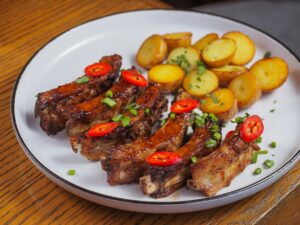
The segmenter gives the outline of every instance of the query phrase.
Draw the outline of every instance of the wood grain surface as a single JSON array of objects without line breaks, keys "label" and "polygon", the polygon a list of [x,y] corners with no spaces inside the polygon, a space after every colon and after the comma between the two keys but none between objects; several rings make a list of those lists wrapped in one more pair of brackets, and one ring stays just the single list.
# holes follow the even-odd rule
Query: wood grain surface
[{"label": "wood grain surface", "polygon": [[226,206],[200,212],[170,215],[148,214],[128,212],[114,209],[95,204],[79,198],[65,191],[50,181],[36,169],[23,152],[14,135],[10,119],[10,99],[14,83],[23,67],[33,54],[42,46],[55,36],[67,29],[92,19],[118,12],[138,9],[153,8],[167,8],[168,6],[161,2],[150,0],[116,0],[112,1],[102,0],[39,0],[0,0],[0,9],[0,117],[1,122],[0,131],[0,224],[256,224],[300,224],[300,217],[297,208],[300,204],[299,192],[300,174],[300,162],[281,179],[273,185],[253,196]]}]

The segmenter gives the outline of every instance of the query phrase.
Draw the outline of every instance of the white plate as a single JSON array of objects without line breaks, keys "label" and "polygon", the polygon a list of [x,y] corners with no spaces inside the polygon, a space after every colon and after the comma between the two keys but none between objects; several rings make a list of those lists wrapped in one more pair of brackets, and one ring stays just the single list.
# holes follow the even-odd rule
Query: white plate
[{"label": "white plate", "polygon": [[[94,202],[108,206],[131,211],[157,213],[170,213],[196,211],[230,203],[253,194],[273,183],[289,170],[299,159],[300,135],[300,66],[299,61],[293,53],[272,37],[247,25],[222,17],[190,11],[164,10],[143,10],[108,16],[76,27],[64,33],[52,40],[33,56],[20,75],[16,83],[12,99],[12,116],[16,134],[25,152],[39,170],[56,183],[67,190],[77,195]],[[260,155],[257,164],[248,166],[242,174],[234,179],[230,186],[221,190],[215,197],[206,198],[199,193],[182,188],[171,196],[157,200],[143,195],[137,184],[123,185],[111,187],[106,183],[106,175],[100,168],[99,163],[91,163],[79,155],[72,152],[65,132],[61,132],[57,135],[49,137],[39,128],[39,121],[34,118],[34,105],[37,93],[41,92],[73,80],[81,75],[85,66],[98,60],[102,56],[117,53],[123,56],[123,69],[135,64],[135,54],[142,41],[150,35],[156,33],[160,34],[179,31],[189,31],[193,33],[193,41],[206,34],[212,32],[223,33],[232,30],[239,30],[251,36],[256,43],[257,51],[254,61],[262,57],[267,50],[283,58],[288,62],[290,71],[288,80],[282,87],[270,94],[266,94],[247,111],[264,117],[265,130],[261,147],[269,150],[269,155]],[[263,170],[262,174],[255,176],[251,174],[256,167],[262,167],[263,161],[268,158],[275,160],[275,167]],[[268,148],[268,144],[273,140],[277,142],[278,146],[275,150]],[[76,169],[76,176],[70,176],[66,174],[69,169]],[[233,128],[234,124],[228,124],[223,133]],[[276,110],[273,114],[269,112],[272,108]]]}]

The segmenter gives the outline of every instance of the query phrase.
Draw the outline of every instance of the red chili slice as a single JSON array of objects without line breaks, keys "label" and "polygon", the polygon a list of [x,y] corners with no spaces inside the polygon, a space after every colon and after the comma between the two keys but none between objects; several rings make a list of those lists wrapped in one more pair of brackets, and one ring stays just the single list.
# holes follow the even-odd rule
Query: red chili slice
[{"label": "red chili slice", "polygon": [[144,76],[139,73],[135,70],[130,69],[128,70],[123,70],[121,73],[124,79],[129,82],[137,86],[139,86],[144,87],[148,85],[148,81],[144,78]]},{"label": "red chili slice", "polygon": [[191,111],[196,108],[199,104],[199,102],[193,99],[183,99],[185,100],[180,100],[176,102],[173,103],[171,107],[171,112],[178,113],[190,112]]},{"label": "red chili slice", "polygon": [[92,137],[100,137],[105,135],[109,133],[115,129],[118,125],[118,123],[114,122],[106,122],[108,123],[103,123],[94,125],[87,133],[87,136]]},{"label": "red chili slice", "polygon": [[226,135],[224,140],[230,138],[234,132],[233,130],[230,130]]},{"label": "red chili slice", "polygon": [[95,63],[90,65],[86,67],[84,71],[86,75],[91,76],[95,76],[95,77],[99,76],[103,76],[107,74],[112,70],[112,66],[110,64],[102,62],[103,63]]},{"label": "red chili slice", "polygon": [[147,163],[152,166],[170,166],[178,163],[183,160],[182,159],[177,153],[173,152],[156,152],[147,157],[146,160]]},{"label": "red chili slice", "polygon": [[263,123],[260,117],[256,115],[252,115],[252,116],[247,117],[241,126],[240,133],[240,137],[241,137],[243,141],[248,142],[254,141],[255,140],[263,133],[264,127]]}]

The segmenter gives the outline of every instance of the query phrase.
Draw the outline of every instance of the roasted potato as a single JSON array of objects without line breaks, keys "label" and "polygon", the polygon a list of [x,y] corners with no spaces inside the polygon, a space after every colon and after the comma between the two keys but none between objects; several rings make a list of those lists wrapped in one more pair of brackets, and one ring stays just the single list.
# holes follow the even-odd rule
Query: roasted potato
[{"label": "roasted potato", "polygon": [[193,44],[192,47],[193,47],[198,50],[199,54],[201,54],[202,50],[208,45],[212,42],[218,39],[219,37],[217,33],[210,33],[206,35]]},{"label": "roasted potato", "polygon": [[212,72],[208,70],[207,70],[203,73],[200,75],[197,74],[197,70],[193,70],[184,78],[183,82],[183,86],[186,91],[190,94],[196,97],[201,97],[209,93],[217,88],[218,88],[218,79],[216,75]]},{"label": "roasted potato", "polygon": [[286,62],[282,59],[278,57],[272,57],[270,58],[265,58],[258,61],[251,66],[250,71],[256,78],[262,91],[264,92],[268,92],[273,90],[279,87],[284,83],[288,76],[288,66]]},{"label": "roasted potato", "polygon": [[200,60],[199,57],[198,51],[194,48],[190,47],[180,47],[172,50],[169,54],[167,61],[170,64],[176,64],[183,68],[186,73],[197,67],[197,62]]},{"label": "roasted potato", "polygon": [[150,82],[155,82],[160,84],[163,93],[170,93],[176,90],[181,84],[184,77],[184,72],[179,66],[175,65],[165,64],[160,64],[162,65],[157,65],[152,67],[149,71],[148,74],[148,78]]},{"label": "roasted potato", "polygon": [[254,75],[249,72],[246,72],[238,76],[231,81],[228,86],[229,89],[232,90],[237,100],[239,109],[243,109],[248,107],[254,103],[255,101],[259,99],[261,95],[261,91],[257,81]]},{"label": "roasted potato", "polygon": [[159,35],[156,35],[156,34],[149,37],[143,42],[138,51],[136,56],[136,60],[138,64],[142,67],[146,69],[150,69],[151,67],[160,63],[166,58],[167,54],[167,45],[164,39]]},{"label": "roasted potato", "polygon": [[187,32],[180,32],[176,33],[170,33],[162,35],[162,36],[165,40],[167,44],[169,52],[175,48],[180,47],[187,47],[191,46],[192,34],[193,33]]},{"label": "roasted potato", "polygon": [[234,41],[230,39],[218,39],[212,42],[203,49],[201,57],[204,62],[208,65],[212,67],[220,67],[230,63],[235,53],[236,49],[236,45]]},{"label": "roasted potato", "polygon": [[214,113],[219,118],[225,121],[227,121],[231,119],[235,116],[238,111],[237,101],[235,97],[233,92],[230,89],[226,88],[219,88],[209,94],[203,99],[201,101],[200,107],[201,111],[209,113]]},{"label": "roasted potato", "polygon": [[226,66],[215,68],[211,68],[211,69],[217,76],[219,80],[220,84],[220,86],[225,87],[227,86],[232,79],[243,73],[247,71],[247,68],[244,66],[224,65]]},{"label": "roasted potato", "polygon": [[254,43],[252,39],[247,35],[241,32],[237,31],[230,31],[232,32],[228,32],[223,35],[223,38],[226,38],[234,40],[236,44],[237,48],[237,49],[232,59],[231,64],[236,65],[244,65],[250,62],[253,58],[254,57],[256,48]]}]

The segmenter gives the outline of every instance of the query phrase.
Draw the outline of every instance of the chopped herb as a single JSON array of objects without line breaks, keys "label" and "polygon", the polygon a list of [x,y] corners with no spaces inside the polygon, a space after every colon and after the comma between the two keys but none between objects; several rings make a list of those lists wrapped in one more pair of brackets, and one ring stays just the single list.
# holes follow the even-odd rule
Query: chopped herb
[{"label": "chopped herb", "polygon": [[196,84],[195,86],[196,86],[199,90],[200,86]]},{"label": "chopped herb", "polygon": [[239,116],[237,117],[233,120],[230,121],[233,123],[243,123],[245,119],[246,118],[242,117]]},{"label": "chopped herb", "polygon": [[88,82],[89,81],[89,77],[87,76],[83,76],[79,78],[75,81],[77,84],[83,84]]},{"label": "chopped herb", "polygon": [[264,161],[263,165],[267,168],[269,169],[270,168],[274,166],[274,162],[275,161],[271,160],[268,159]]},{"label": "chopped herb", "polygon": [[197,75],[201,75],[206,71],[206,67],[204,63],[200,61],[198,61],[197,64]]},{"label": "chopped herb", "polygon": [[218,104],[216,103],[220,103],[220,101],[213,92],[212,94],[211,92],[210,96],[213,102],[213,103]]},{"label": "chopped herb", "polygon": [[201,126],[202,128],[205,123],[205,118],[202,116],[197,115],[195,118],[195,122],[196,126],[200,128]]},{"label": "chopped herb", "polygon": [[129,110],[132,115],[137,116],[137,114],[138,114],[136,109],[131,109]]},{"label": "chopped herb", "polygon": [[260,168],[256,168],[253,173],[254,175],[258,175],[262,173],[262,169]]},{"label": "chopped herb", "polygon": [[217,143],[216,140],[211,139],[207,141],[206,140],[205,146],[209,148],[214,147],[218,144]]},{"label": "chopped herb", "polygon": [[255,164],[256,163],[258,158],[258,154],[256,152],[252,154],[251,164]]},{"label": "chopped herb", "polygon": [[209,115],[208,115],[212,122],[218,122],[218,118],[214,115],[216,114],[209,113]]},{"label": "chopped herb", "polygon": [[212,132],[213,133],[221,131],[220,130],[220,129],[218,125],[213,125],[209,128],[210,132]]},{"label": "chopped herb", "polygon": [[188,60],[185,55],[181,55],[177,56],[176,60],[172,59],[174,60],[171,60],[171,62],[176,64],[182,68],[186,74],[188,74],[191,64]]},{"label": "chopped herb", "polygon": [[161,126],[162,126],[166,123],[166,119],[161,119]]},{"label": "chopped herb", "polygon": [[212,137],[213,137],[213,139],[218,141],[219,140],[220,140],[222,136],[221,135],[221,134],[217,132],[215,133],[214,133]]},{"label": "chopped herb", "polygon": [[113,92],[110,90],[109,89],[106,93],[106,97],[112,98],[113,96]]},{"label": "chopped herb", "polygon": [[261,143],[262,141],[262,137],[261,136],[255,140],[255,143]]},{"label": "chopped herb", "polygon": [[112,118],[112,121],[117,122],[121,120],[123,119],[121,118],[125,117],[121,114],[118,115]]},{"label": "chopped herb", "polygon": [[170,118],[172,119],[176,119],[176,114],[172,112],[171,114],[170,112]]},{"label": "chopped herb", "polygon": [[271,113],[275,112],[275,109],[271,109],[270,111]]},{"label": "chopped herb", "polygon": [[188,89],[192,89],[193,85],[190,83],[189,82]]},{"label": "chopped herb", "polygon": [[67,174],[71,176],[74,176],[76,171],[73,169],[69,169],[71,170],[68,170]]},{"label": "chopped herb", "polygon": [[201,78],[199,77],[195,78],[197,79],[197,81],[201,82]]},{"label": "chopped herb", "polygon": [[204,100],[200,100],[200,102],[203,106],[204,105],[208,102],[207,101],[203,99]]},{"label": "chopped herb", "polygon": [[272,52],[268,51],[264,54],[264,58],[268,58],[271,57],[271,53]]},{"label": "chopped herb", "polygon": [[277,102],[277,100],[275,100],[274,99],[273,104],[276,104]]},{"label": "chopped herb", "polygon": [[258,154],[268,154],[268,151],[266,150],[261,150],[256,153]]},{"label": "chopped herb", "polygon": [[125,127],[130,125],[130,118],[129,117],[125,117],[123,118],[122,119],[122,126]]},{"label": "chopped herb", "polygon": [[191,157],[191,162],[194,163],[198,162],[197,161],[197,158],[194,156]]},{"label": "chopped herb", "polygon": [[269,145],[269,147],[274,148],[276,148],[277,144],[277,143],[273,141],[273,143],[272,141]]},{"label": "chopped herb", "polygon": [[147,108],[146,107],[145,112],[148,116],[149,115],[151,111],[149,110],[151,109]]},{"label": "chopped herb", "polygon": [[138,109],[140,106],[139,105],[135,103],[130,103],[132,104],[127,105],[126,109]]},{"label": "chopped herb", "polygon": [[103,104],[109,105],[107,106],[112,107],[116,105],[116,102],[112,99],[107,97],[105,98],[101,101]]},{"label": "chopped herb", "polygon": [[247,111],[245,114],[245,118],[250,116],[250,115]]}]

